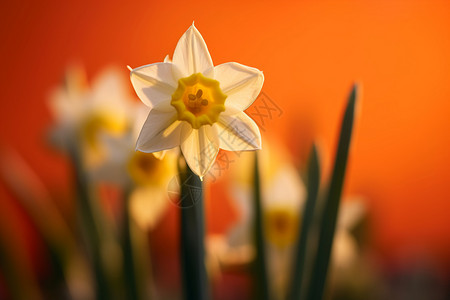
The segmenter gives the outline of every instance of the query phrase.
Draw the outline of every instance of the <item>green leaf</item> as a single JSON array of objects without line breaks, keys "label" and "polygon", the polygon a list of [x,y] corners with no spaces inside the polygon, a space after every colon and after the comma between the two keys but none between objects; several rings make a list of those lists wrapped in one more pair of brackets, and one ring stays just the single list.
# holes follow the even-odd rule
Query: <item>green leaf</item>
[{"label": "green leaf", "polygon": [[302,222],[300,223],[298,243],[297,244],[292,274],[290,286],[287,299],[291,300],[300,299],[304,290],[307,269],[305,264],[309,249],[311,245],[310,240],[311,229],[313,221],[314,213],[316,209],[316,205],[320,182],[320,163],[317,151],[316,145],[313,144],[309,157],[307,177],[307,198],[303,209],[299,212],[302,217]]},{"label": "green leaf", "polygon": [[[123,265],[123,276],[125,287],[126,298],[130,300],[137,300],[142,298],[139,292],[139,279],[138,273],[136,267],[136,261],[134,256],[132,234],[132,220],[130,215],[130,211],[129,204],[131,192],[131,187],[126,187],[124,194],[123,219],[122,237]],[[148,201],[152,201],[154,199],[148,199]]]},{"label": "green leaf", "polygon": [[111,299],[111,293],[108,281],[108,276],[102,264],[101,248],[102,238],[98,224],[98,217],[94,208],[94,203],[91,198],[88,179],[84,171],[79,146],[73,143],[69,149],[70,156],[74,165],[74,175],[78,197],[77,201],[78,211],[81,221],[82,230],[86,237],[86,247],[89,253],[95,276],[96,286],[96,299]]},{"label": "green leaf", "polygon": [[180,170],[181,190],[180,200],[181,212],[180,233],[181,231],[181,261],[182,277],[183,295],[185,300],[204,300],[209,299],[209,294],[208,281],[205,264],[205,252],[204,239],[205,235],[204,212],[204,203],[202,182],[198,176],[194,174],[186,163],[184,170]]},{"label": "green leaf", "polygon": [[311,283],[307,299],[313,300],[322,299],[324,292],[331,252],[334,236],[339,206],[344,180],[352,134],[357,96],[358,85],[354,84],[346,108],[341,126],[340,136],[337,149],[332,176],[324,200],[324,207],[321,216],[318,246],[311,279]]},{"label": "green leaf", "polygon": [[266,264],[265,243],[263,228],[263,220],[261,200],[261,191],[259,171],[258,158],[257,153],[255,153],[254,176],[254,190],[253,188],[255,217],[254,220],[254,238],[256,251],[256,255],[253,267],[254,289],[254,299],[263,300],[270,300],[268,281]]}]

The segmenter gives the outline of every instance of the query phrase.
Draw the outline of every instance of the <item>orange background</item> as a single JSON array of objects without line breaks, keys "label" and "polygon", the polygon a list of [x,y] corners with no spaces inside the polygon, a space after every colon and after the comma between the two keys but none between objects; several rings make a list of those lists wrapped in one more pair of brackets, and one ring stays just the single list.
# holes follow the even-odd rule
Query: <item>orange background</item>
[{"label": "orange background", "polygon": [[[386,258],[395,259],[409,252],[419,252],[438,262],[450,263],[450,220],[449,216],[450,150],[449,118],[450,108],[450,1],[241,1],[211,1],[130,1],[121,3],[114,1],[11,1],[0,3],[1,73],[0,142],[18,150],[50,187],[68,183],[66,162],[47,147],[44,140],[45,132],[53,122],[46,104],[49,90],[59,84],[68,63],[77,62],[84,65],[90,79],[110,64],[123,66],[124,78],[128,73],[126,65],[136,67],[162,60],[167,53],[171,55],[179,38],[193,20],[205,39],[215,64],[236,61],[263,70],[266,78],[263,90],[284,111],[283,115],[270,121],[263,135],[278,135],[302,164],[313,137],[320,142],[325,169],[329,170],[341,115],[351,85],[355,80],[362,84],[362,101],[356,127],[345,191],[346,195],[364,195],[368,200],[373,223],[373,243],[375,250]],[[0,187],[2,219],[14,220],[12,196]]]}]

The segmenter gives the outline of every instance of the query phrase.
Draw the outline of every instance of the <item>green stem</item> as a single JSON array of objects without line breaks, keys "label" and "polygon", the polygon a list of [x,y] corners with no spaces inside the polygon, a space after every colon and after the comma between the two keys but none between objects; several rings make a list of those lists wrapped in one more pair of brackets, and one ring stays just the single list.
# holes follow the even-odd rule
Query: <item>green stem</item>
[{"label": "green stem", "polygon": [[261,200],[261,192],[258,159],[257,153],[255,153],[254,174],[254,207],[255,213],[254,228],[254,232],[256,251],[256,255],[254,265],[254,276],[255,280],[254,285],[254,298],[260,300],[269,300],[270,296],[266,266],[265,242],[263,228],[263,220]]},{"label": "green stem", "polygon": [[204,203],[202,182],[199,177],[192,172],[190,168],[186,165],[185,171],[180,171],[181,189],[181,197],[180,201],[181,209],[181,220],[180,224],[181,242],[181,259],[182,283],[185,300],[204,300],[209,299],[208,281],[205,264],[205,254],[204,237],[205,233],[204,214]]},{"label": "green stem", "polygon": [[92,263],[94,268],[94,272],[96,283],[96,299],[103,299],[107,300],[112,299],[108,287],[107,275],[102,265],[101,252],[100,248],[101,246],[101,237],[96,222],[92,206],[88,185],[88,181],[83,171],[83,166],[79,150],[77,145],[73,145],[70,150],[71,157],[74,164],[74,168],[76,185],[76,189],[78,193],[78,209],[81,219],[81,225],[86,236],[87,240],[87,248],[91,257]]},{"label": "green stem", "polygon": [[[127,299],[134,300],[140,299],[139,294],[135,261],[133,253],[132,227],[129,209],[130,189],[129,187],[125,189],[124,197],[123,218],[123,223],[122,246],[124,258],[124,278],[125,282],[126,292]],[[148,199],[148,201],[152,201],[152,199]]]}]

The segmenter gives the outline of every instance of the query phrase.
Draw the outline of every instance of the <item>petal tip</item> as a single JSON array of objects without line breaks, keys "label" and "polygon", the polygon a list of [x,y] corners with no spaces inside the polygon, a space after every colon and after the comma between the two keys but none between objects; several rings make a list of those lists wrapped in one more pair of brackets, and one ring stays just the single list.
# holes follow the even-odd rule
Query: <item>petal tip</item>
[{"label": "petal tip", "polygon": [[264,82],[264,78],[265,78],[263,71],[259,70],[257,71],[259,71],[259,75],[262,79],[263,83]]},{"label": "petal tip", "polygon": [[252,144],[253,148],[252,150],[261,150],[262,148],[261,141],[260,140],[256,141],[256,142]]}]

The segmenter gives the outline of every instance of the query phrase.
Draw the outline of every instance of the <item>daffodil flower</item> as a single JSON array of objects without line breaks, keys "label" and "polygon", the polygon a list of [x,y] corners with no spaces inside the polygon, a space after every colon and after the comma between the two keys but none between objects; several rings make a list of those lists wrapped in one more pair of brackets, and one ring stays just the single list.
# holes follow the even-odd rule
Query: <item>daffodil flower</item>
[{"label": "daffodil flower", "polygon": [[125,189],[130,189],[129,209],[131,215],[140,227],[145,230],[154,228],[154,227],[164,215],[169,205],[169,200],[167,192],[167,187],[170,181],[176,174],[177,169],[176,165],[177,159],[176,153],[169,151],[163,155],[156,153],[151,154],[135,151],[131,142],[136,140],[137,134],[135,128],[141,128],[149,109],[142,105],[135,110],[135,121],[131,128],[125,135],[118,137],[106,135],[101,136],[100,140],[106,151],[104,160],[101,165],[94,169],[91,173],[92,179],[101,182],[106,182],[113,183]]},{"label": "daffodil flower", "polygon": [[50,96],[49,105],[56,121],[54,128],[51,133],[52,140],[55,144],[64,148],[73,147],[76,143],[82,149],[88,167],[99,166],[105,154],[101,140],[101,135],[121,136],[127,131],[129,124],[136,116],[135,111],[137,107],[128,94],[124,83],[119,71],[114,68],[108,68],[95,78],[91,88],[87,84],[83,70],[78,67],[73,67],[68,70],[63,85],[54,89]]},{"label": "daffodil flower", "polygon": [[190,168],[198,175],[202,177],[206,174],[214,162],[220,148],[230,151],[255,150],[261,148],[261,139],[259,129],[254,121],[247,116],[243,111],[253,103],[261,90],[264,79],[263,73],[257,69],[232,62],[214,66],[208,49],[199,31],[192,25],[183,35],[178,42],[171,62],[168,58],[162,62],[131,69],[131,81],[138,96],[151,110],[137,140],[136,150],[149,153],[174,148],[181,145],[181,150]]}]

